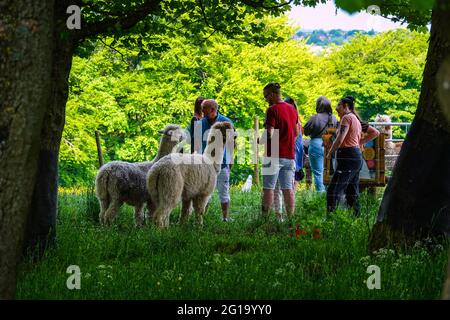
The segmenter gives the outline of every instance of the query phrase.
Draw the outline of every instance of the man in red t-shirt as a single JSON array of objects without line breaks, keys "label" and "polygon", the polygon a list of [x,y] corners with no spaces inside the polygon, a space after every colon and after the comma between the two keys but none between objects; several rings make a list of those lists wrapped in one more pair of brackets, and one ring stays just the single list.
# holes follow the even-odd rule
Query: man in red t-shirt
[{"label": "man in red t-shirt", "polygon": [[295,172],[295,141],[300,132],[301,128],[298,119],[298,114],[293,106],[283,101],[281,97],[281,86],[277,83],[270,83],[263,89],[264,99],[269,103],[269,107],[266,112],[265,125],[266,131],[264,136],[266,145],[262,168],[263,191],[262,208],[262,212],[266,217],[273,204],[274,191],[277,180],[279,180],[283,194],[288,217],[292,217],[295,207],[295,193],[293,189],[293,184]]}]

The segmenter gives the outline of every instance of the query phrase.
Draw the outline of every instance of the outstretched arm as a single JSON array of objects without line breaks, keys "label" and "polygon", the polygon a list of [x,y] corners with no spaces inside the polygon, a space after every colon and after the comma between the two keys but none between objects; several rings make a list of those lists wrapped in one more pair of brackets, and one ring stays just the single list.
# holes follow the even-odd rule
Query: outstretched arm
[{"label": "outstretched arm", "polygon": [[377,129],[371,126],[369,126],[366,134],[361,140],[361,144],[364,145],[370,141],[378,137],[380,133]]}]

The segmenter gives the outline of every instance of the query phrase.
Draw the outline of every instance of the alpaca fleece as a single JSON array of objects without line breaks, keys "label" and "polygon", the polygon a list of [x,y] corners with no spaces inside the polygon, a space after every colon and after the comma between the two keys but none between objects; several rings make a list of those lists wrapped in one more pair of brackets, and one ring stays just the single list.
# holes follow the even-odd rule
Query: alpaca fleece
[{"label": "alpaca fleece", "polygon": [[159,132],[162,135],[157,155],[152,161],[133,163],[121,161],[114,161],[106,164],[100,168],[96,178],[96,194],[100,204],[100,212],[99,219],[101,224],[110,224],[118,214],[119,210],[123,203],[127,203],[135,208],[135,219],[136,225],[141,226],[144,222],[144,218],[143,209],[146,204],[151,217],[153,208],[146,185],[146,176],[151,167],[160,159],[166,155],[174,151],[175,147],[184,137],[183,129],[177,125],[167,125],[164,130]]},{"label": "alpaca fleece", "polygon": [[221,165],[225,146],[233,140],[234,136],[234,131],[232,125],[227,122],[218,122],[212,126],[208,136],[208,143],[203,155],[197,154],[171,154],[164,157],[153,166],[148,173],[147,178],[147,188],[152,202],[155,206],[154,217],[154,221],[158,227],[164,228],[169,226],[169,219],[171,211],[182,201],[182,207],[180,219],[180,223],[184,223],[188,219],[190,204],[192,203],[197,219],[197,223],[202,225],[205,208],[211,195],[215,188],[217,177],[221,169]]}]

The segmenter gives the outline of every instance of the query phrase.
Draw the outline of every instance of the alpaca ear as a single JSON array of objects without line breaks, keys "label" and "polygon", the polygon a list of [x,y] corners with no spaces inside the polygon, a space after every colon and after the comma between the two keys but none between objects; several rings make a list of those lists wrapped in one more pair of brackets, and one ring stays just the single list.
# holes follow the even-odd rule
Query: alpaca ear
[{"label": "alpaca ear", "polygon": [[164,134],[164,130],[160,130],[159,129],[158,134],[163,135]]}]

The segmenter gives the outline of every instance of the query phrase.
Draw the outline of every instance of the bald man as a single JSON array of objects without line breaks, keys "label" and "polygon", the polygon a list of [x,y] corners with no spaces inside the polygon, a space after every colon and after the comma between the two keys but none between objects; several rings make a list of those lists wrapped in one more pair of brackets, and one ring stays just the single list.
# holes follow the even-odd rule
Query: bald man
[{"label": "bald man", "polygon": [[[225,150],[220,172],[217,178],[216,188],[218,191],[222,209],[223,221],[226,222],[232,221],[229,216],[230,200],[230,172],[233,160],[232,157],[232,152],[228,146]],[[229,122],[234,126],[233,122],[228,118],[222,115],[218,111],[218,103],[213,99],[206,99],[201,104],[204,117],[201,121],[202,131],[202,153],[205,150],[207,142],[207,131],[217,122]]]}]

